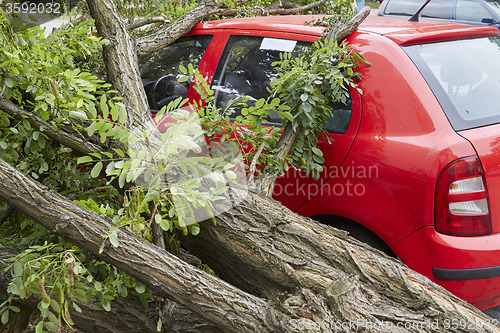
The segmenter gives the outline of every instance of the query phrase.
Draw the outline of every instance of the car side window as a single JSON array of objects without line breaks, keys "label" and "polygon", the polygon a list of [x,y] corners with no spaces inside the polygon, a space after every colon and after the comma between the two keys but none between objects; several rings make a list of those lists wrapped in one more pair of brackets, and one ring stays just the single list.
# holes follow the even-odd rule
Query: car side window
[{"label": "car side window", "polygon": [[471,0],[458,0],[456,6],[456,20],[475,22],[481,22],[483,18],[491,18],[491,14],[479,3],[475,1]]},{"label": "car side window", "polygon": [[[244,98],[248,99],[247,104],[252,105],[260,98],[265,98],[269,96],[268,88],[272,79],[278,77],[278,72],[271,64],[280,59],[280,53],[290,52],[295,56],[300,56],[312,43],[286,39],[249,36],[231,36],[222,55],[217,68],[212,85],[215,95],[215,102],[216,106],[224,109],[233,101]],[[333,106],[335,110],[334,115],[328,118],[325,126],[327,131],[335,133],[345,133],[351,118],[351,100],[347,104],[337,103]],[[272,114],[268,122],[273,125],[278,125],[282,122],[277,114]],[[239,112],[235,112],[231,117],[239,116]]]},{"label": "car side window", "polygon": [[178,68],[181,66],[187,67],[191,63],[194,67],[198,66],[212,38],[210,34],[200,36],[189,36],[183,37],[172,44],[154,53],[139,60],[139,67],[142,80],[152,112],[158,111],[165,106],[171,101],[181,97],[185,98],[189,88],[189,81],[180,83],[178,80],[183,75]]},{"label": "car side window", "polygon": [[433,0],[426,6],[422,12],[421,16],[424,17],[430,18],[451,19],[452,0]]}]

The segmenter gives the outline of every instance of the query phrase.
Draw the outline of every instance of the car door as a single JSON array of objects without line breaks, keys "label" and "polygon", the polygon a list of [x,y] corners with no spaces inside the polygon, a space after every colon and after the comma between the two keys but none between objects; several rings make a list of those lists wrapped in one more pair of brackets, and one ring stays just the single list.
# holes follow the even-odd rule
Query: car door
[{"label": "car door", "polygon": [[497,27],[499,26],[496,14],[484,2],[476,0],[456,0],[454,14],[454,18],[456,22],[461,23],[479,25],[493,25]]},{"label": "car door", "polygon": [[[316,37],[294,34],[275,33],[267,31],[252,32],[234,31],[228,34],[226,44],[219,61],[212,83],[212,88],[215,92],[217,106],[224,108],[236,99],[244,97],[248,99],[247,104],[255,103],[259,99],[269,96],[267,89],[271,80],[277,77],[278,73],[271,64],[280,59],[280,53],[290,52],[294,55],[299,55],[314,41]],[[354,89],[351,92],[352,98],[346,104],[336,103],[333,115],[327,119],[325,126],[329,140],[324,135],[320,139],[319,147],[323,151],[325,160],[324,169],[317,181],[305,175],[303,171],[292,168],[282,177],[277,180],[274,197],[282,202],[292,210],[297,210],[333,173],[337,172],[348,152],[357,131],[361,115],[361,101],[358,91]],[[271,116],[267,125],[281,126],[281,121],[277,114]],[[237,117],[238,113],[231,116]]]}]

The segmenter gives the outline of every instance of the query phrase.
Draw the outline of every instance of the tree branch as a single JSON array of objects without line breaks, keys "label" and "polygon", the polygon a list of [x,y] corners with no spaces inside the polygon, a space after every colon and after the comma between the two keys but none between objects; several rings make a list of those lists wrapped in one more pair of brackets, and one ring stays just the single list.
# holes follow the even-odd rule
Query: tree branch
[{"label": "tree branch", "polygon": [[96,29],[101,36],[109,40],[111,43],[103,48],[103,56],[107,71],[108,79],[121,97],[123,98],[123,102],[126,106],[128,115],[128,124],[130,128],[138,127],[142,129],[150,126],[153,130],[151,115],[146,95],[142,86],[141,79],[139,74],[135,40],[128,32],[126,25],[112,0],[88,0],[87,3],[90,13],[95,22]]},{"label": "tree branch", "polygon": [[64,131],[60,128],[56,129],[50,124],[46,122],[42,119],[28,112],[4,98],[0,98],[0,109],[8,114],[18,120],[26,119],[32,127],[40,130],[43,126],[43,131],[41,131],[52,139],[71,148],[75,151],[82,155],[103,151],[102,147],[92,143],[82,137],[81,138]]},{"label": "tree branch", "polygon": [[[195,24],[215,15],[228,16],[234,16],[241,11],[234,8],[221,8],[213,1],[206,1],[182,16],[171,24],[163,27],[154,33],[148,36],[139,39],[137,43],[137,48],[139,56],[143,56],[148,55],[172,43],[184,34],[190,31]],[[250,12],[256,16],[273,15],[284,15],[293,14],[312,9],[325,4],[327,0],[321,0],[301,7],[293,8],[279,8],[269,7],[266,9],[256,9]],[[288,7],[291,3],[287,2]]]},{"label": "tree branch", "polygon": [[321,0],[316,2],[306,5],[299,7],[294,7],[295,4],[288,1],[283,2],[282,8],[277,8],[269,7],[263,10],[259,9],[255,11],[256,14],[265,15],[293,15],[305,11],[310,10],[323,5],[326,3],[326,0]]},{"label": "tree branch", "polygon": [[143,26],[148,25],[154,23],[165,23],[170,21],[166,21],[163,17],[159,16],[154,16],[156,17],[149,17],[135,20],[135,21],[127,25],[127,30],[133,30]]},{"label": "tree branch", "polygon": [[370,13],[370,7],[364,6],[361,11],[356,14],[353,18],[346,23],[339,22],[331,27],[329,28],[331,29],[327,37],[328,40],[340,41],[344,39],[357,29],[357,28],[364,20]]},{"label": "tree branch", "polygon": [[0,212],[0,226],[15,212],[15,208],[9,205],[6,209]]}]

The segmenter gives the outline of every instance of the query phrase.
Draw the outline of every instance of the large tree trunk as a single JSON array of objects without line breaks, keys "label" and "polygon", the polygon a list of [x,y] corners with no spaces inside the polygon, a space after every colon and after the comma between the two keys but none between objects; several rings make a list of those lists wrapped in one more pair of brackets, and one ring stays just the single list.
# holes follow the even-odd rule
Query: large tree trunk
[{"label": "large tree trunk", "polygon": [[221,276],[248,291],[244,291],[193,267],[131,233],[120,229],[118,233],[119,247],[113,247],[108,243],[100,255],[99,248],[113,225],[102,217],[86,210],[25,176],[0,159],[0,198],[55,233],[145,283],[154,294],[171,299],[228,332],[295,332],[298,327],[315,327],[322,324],[330,327],[324,331],[353,331],[352,327],[359,331],[388,332],[388,327],[409,332],[425,332],[448,331],[443,327],[436,328],[433,324],[443,324],[450,318],[476,324],[456,332],[495,332],[496,328],[489,326],[487,317],[475,308],[454,296],[422,276],[410,270],[397,261],[378,252],[336,230],[294,214],[271,199],[250,193],[246,201],[217,218],[217,226],[206,227],[190,248],[204,254],[203,258],[212,264]]}]

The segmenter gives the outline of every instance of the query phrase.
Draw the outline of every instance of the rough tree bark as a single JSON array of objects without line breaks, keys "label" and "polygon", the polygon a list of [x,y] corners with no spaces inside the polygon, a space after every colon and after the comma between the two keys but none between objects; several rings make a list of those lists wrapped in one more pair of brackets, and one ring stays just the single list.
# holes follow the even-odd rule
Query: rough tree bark
[{"label": "rough tree bark", "polygon": [[[205,223],[199,236],[182,240],[186,246],[213,267],[224,280],[211,276],[189,265],[163,250],[122,229],[118,231],[119,247],[112,247],[104,237],[114,225],[104,218],[86,210],[20,173],[0,159],[0,198],[55,233],[145,283],[155,295],[168,298],[210,322],[223,332],[296,332],[298,325],[315,329],[322,324],[324,332],[353,331],[384,332],[390,331],[427,332],[448,331],[444,328],[432,326],[453,319],[475,324],[458,331],[469,332],[496,332],[484,314],[398,262],[349,237],[345,233],[296,215],[271,199],[250,192],[245,200],[231,210],[216,217],[218,224]],[[106,60],[110,62],[110,76],[116,88],[131,100],[128,109],[134,123],[145,119],[147,104],[137,72],[135,55],[128,49],[133,44],[122,21],[113,19],[113,4],[105,0],[87,0],[101,34],[111,40]],[[107,242],[103,252],[99,253],[102,242]]]}]

